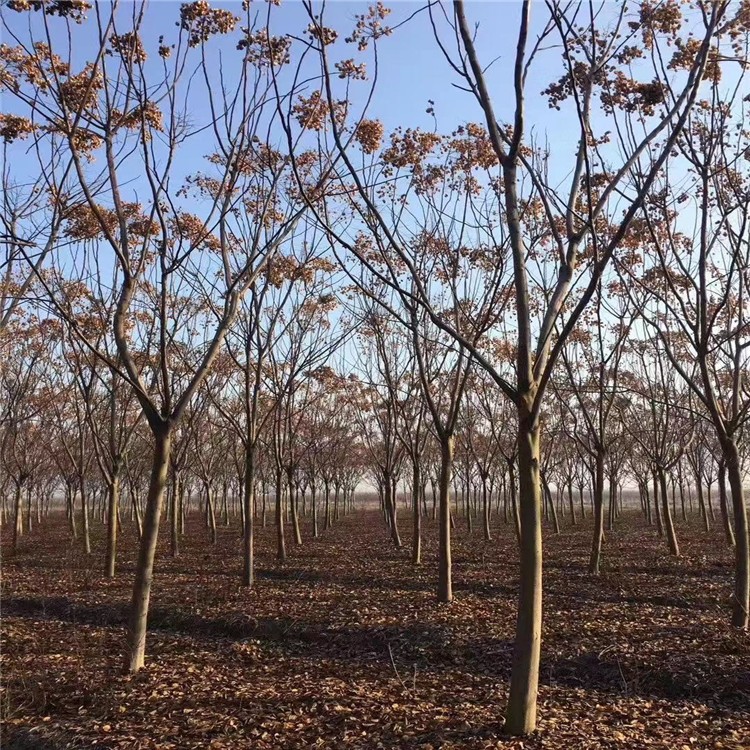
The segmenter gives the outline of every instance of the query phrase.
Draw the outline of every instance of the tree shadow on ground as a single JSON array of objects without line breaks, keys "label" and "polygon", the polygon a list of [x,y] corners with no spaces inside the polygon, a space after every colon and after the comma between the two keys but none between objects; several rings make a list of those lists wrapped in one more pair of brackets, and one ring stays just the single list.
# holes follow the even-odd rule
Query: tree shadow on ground
[{"label": "tree shadow on ground", "polygon": [[[500,681],[509,679],[513,643],[497,638],[458,639],[449,626],[415,623],[406,626],[386,625],[380,627],[332,626],[320,621],[301,621],[286,617],[261,619],[239,614],[210,618],[175,608],[154,606],[149,617],[149,630],[196,637],[256,641],[272,648],[278,648],[287,656],[318,660],[328,659],[361,663],[389,663],[390,657],[406,667],[440,672],[457,669]],[[680,633],[664,633],[664,660],[657,664],[639,657],[638,653],[619,654],[614,651],[584,652],[573,657],[542,658],[541,679],[543,684],[583,688],[621,695],[695,701],[750,712],[750,664],[724,665],[716,669],[710,656],[690,652],[672,653],[666,645]],[[127,606],[76,603],[65,597],[43,598],[8,597],[4,599],[4,617],[37,618],[104,627],[125,626],[127,619]]]}]

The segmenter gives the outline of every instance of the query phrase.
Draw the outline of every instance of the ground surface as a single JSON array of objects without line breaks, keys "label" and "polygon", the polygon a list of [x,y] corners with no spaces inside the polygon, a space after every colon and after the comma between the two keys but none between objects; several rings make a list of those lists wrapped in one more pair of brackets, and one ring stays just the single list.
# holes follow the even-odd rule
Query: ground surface
[{"label": "ground surface", "polygon": [[571,529],[567,521],[559,537],[546,530],[545,619],[538,731],[531,739],[511,740],[502,737],[502,715],[509,676],[517,581],[515,538],[509,528],[498,526],[490,543],[459,528],[454,541],[455,603],[441,606],[435,602],[435,524],[427,523],[423,566],[414,569],[407,551],[392,548],[377,512],[359,512],[292,553],[284,566],[274,561],[272,528],[258,532],[258,586],[250,592],[239,588],[240,550],[237,528],[222,529],[215,547],[197,517],[190,522],[180,558],[170,560],[163,534],[153,594],[146,668],[134,678],[120,675],[126,609],[133,572],[135,539],[124,529],[116,581],[102,578],[103,530],[95,523],[94,553],[87,559],[67,535],[62,518],[25,537],[18,556],[9,555],[9,529],[3,528],[2,629],[2,747],[47,749],[69,747],[128,748],[425,748],[750,748],[750,636],[727,625],[732,561],[718,531],[709,535],[678,521],[683,557],[671,560],[662,541],[634,515],[606,538],[604,573],[596,579],[586,573],[590,527]]}]

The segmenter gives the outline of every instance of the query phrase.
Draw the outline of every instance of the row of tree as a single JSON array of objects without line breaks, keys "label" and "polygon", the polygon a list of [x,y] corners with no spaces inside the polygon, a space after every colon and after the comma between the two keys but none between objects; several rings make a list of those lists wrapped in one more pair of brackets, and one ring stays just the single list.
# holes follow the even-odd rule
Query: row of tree
[{"label": "row of tree", "polygon": [[[306,29],[291,29],[283,8],[244,3],[240,16],[202,0],[181,4],[173,33],[160,36],[147,5],[93,5],[83,0],[9,0],[3,10],[0,82],[11,110],[0,115],[5,149],[3,216],[4,273],[0,308],[6,389],[3,427],[12,476],[52,417],[54,450],[72,470],[83,505],[92,453],[107,489],[110,561],[113,565],[117,499],[131,448],[147,428],[152,449],[128,631],[127,663],[132,672],[144,664],[147,616],[160,519],[168,486],[172,527],[178,526],[182,476],[200,477],[210,518],[223,452],[206,448],[211,442],[241,443],[244,584],[251,585],[256,487],[264,476],[275,487],[278,528],[285,496],[294,527],[303,455],[326,454],[314,476],[341,465],[327,453],[329,441],[358,445],[343,465],[356,477],[372,469],[396,540],[396,490],[403,463],[411,468],[410,485],[418,489],[432,473],[424,456],[434,450],[439,534],[438,599],[451,601],[451,481],[462,450],[489,484],[493,452],[506,455],[510,503],[516,500],[521,573],[516,637],[506,729],[520,735],[535,728],[542,617],[542,525],[545,506],[554,519],[553,475],[568,460],[592,473],[595,528],[591,567],[599,567],[606,478],[625,475],[618,462],[636,462],[656,478],[650,507],[678,553],[667,487],[696,445],[718,463],[735,536],[736,572],[732,622],[747,627],[750,556],[740,454],[750,394],[747,389],[750,135],[745,125],[750,8],[745,0],[648,0],[620,5],[523,1],[505,79],[482,60],[482,37],[471,25],[463,2],[429,3],[397,32],[427,20],[439,55],[475,102],[478,121],[440,128],[398,127],[388,134],[377,115],[379,62],[393,31],[381,2],[360,14],[345,38],[326,23],[326,6],[303,0]],[[321,369],[335,350],[362,361],[337,371],[359,373],[354,381]],[[541,92],[550,105],[534,123],[526,99]],[[560,131],[553,149],[542,135]]]}]

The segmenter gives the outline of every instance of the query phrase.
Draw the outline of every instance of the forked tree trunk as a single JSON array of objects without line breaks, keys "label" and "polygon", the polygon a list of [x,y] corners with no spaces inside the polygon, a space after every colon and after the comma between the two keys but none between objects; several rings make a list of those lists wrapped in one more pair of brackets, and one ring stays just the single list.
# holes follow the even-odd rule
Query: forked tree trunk
[{"label": "forked tree trunk", "polygon": [[528,734],[535,729],[541,640],[542,612],[542,537],[540,457],[540,439],[538,422],[521,407],[519,411],[518,446],[519,501],[521,518],[520,571],[518,611],[509,697],[505,720],[505,730],[512,735]]},{"label": "forked tree trunk", "polygon": [[661,505],[663,516],[663,523],[667,538],[668,545],[670,552],[673,556],[678,557],[680,553],[672,516],[667,490],[666,475],[663,469],[659,468],[658,472],[661,501]]},{"label": "forked tree trunk", "polygon": [[441,461],[439,483],[439,531],[438,560],[438,586],[437,597],[439,602],[449,602],[453,600],[452,586],[451,533],[451,525],[450,500],[449,496],[454,450],[454,438],[451,434],[441,438]]},{"label": "forked tree trunk", "polygon": [[750,546],[748,536],[748,526],[747,511],[745,503],[739,455],[734,440],[727,438],[723,447],[729,482],[731,490],[735,532],[735,581],[732,614],[732,624],[736,627],[744,629],[748,627],[748,620],[750,608]]},{"label": "forked tree trunk", "polygon": [[154,431],[154,448],[149,488],[143,522],[143,530],[140,542],[128,624],[126,658],[127,670],[132,673],[143,667],[144,663],[148,611],[162,502],[167,481],[171,443],[171,431],[166,427]]},{"label": "forked tree trunk", "polygon": [[419,464],[419,459],[415,458],[413,462],[412,497],[413,523],[412,548],[411,560],[413,564],[417,565],[421,563],[421,522],[420,501],[421,475]]},{"label": "forked tree trunk", "polygon": [[118,526],[117,519],[119,503],[120,487],[120,479],[118,471],[116,467],[109,485],[108,490],[107,523],[107,540],[105,566],[105,576],[111,579],[115,577],[116,555]]},{"label": "forked tree trunk", "polygon": [[604,479],[604,452],[601,450],[597,450],[595,461],[594,490],[594,527],[589,564],[589,572],[597,576],[600,572],[602,543],[604,538],[603,507]]}]

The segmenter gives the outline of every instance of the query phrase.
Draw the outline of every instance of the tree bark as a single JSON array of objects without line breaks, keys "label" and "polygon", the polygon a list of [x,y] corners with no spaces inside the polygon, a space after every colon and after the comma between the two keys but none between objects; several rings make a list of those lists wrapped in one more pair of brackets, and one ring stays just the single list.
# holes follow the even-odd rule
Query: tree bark
[{"label": "tree bark", "polygon": [[79,478],[79,485],[81,497],[83,534],[84,540],[84,550],[86,555],[91,554],[90,532],[89,525],[89,517],[88,496],[85,478],[81,475]]},{"label": "tree bark", "polygon": [[658,472],[664,528],[666,532],[668,545],[670,552],[673,556],[678,557],[680,553],[669,502],[669,498],[667,492],[666,473],[662,468],[658,468]]},{"label": "tree bark", "polygon": [[129,616],[126,655],[127,670],[132,673],[137,671],[144,666],[147,619],[162,502],[166,485],[171,447],[171,431],[166,425],[154,431],[154,449],[148,495],[144,517]]},{"label": "tree bark", "polygon": [[726,540],[729,547],[732,548],[736,546],[736,541],[728,509],[726,485],[727,474],[727,470],[725,462],[721,462],[718,469],[719,500],[721,516]]},{"label": "tree bark", "polygon": [[118,528],[117,518],[119,505],[120,485],[120,481],[119,472],[115,469],[108,488],[107,527],[107,540],[105,564],[105,576],[110,579],[115,578],[117,536]]},{"label": "tree bark", "polygon": [[277,535],[277,559],[283,562],[287,558],[286,549],[284,527],[283,509],[282,506],[283,494],[282,477],[281,471],[277,471],[276,476],[275,507],[275,520]]},{"label": "tree bark", "polygon": [[454,437],[451,435],[441,436],[441,461],[439,483],[439,534],[438,557],[438,586],[437,597],[439,602],[449,602],[453,600],[452,584],[451,534],[450,501],[449,496],[454,450]]},{"label": "tree bark", "polygon": [[22,484],[17,482],[14,503],[14,522],[13,545],[13,550],[17,552],[18,546],[18,540],[23,534],[23,522],[22,501]]},{"label": "tree bark", "polygon": [[748,536],[748,526],[747,511],[745,503],[739,455],[734,440],[729,437],[722,447],[724,452],[728,477],[731,490],[735,532],[735,582],[732,615],[732,624],[736,627],[744,629],[748,627],[748,617],[750,609],[750,546]]},{"label": "tree bark", "polygon": [[254,527],[255,523],[254,514],[255,464],[254,445],[247,444],[245,452],[245,478],[242,498],[245,520],[243,535],[243,566],[241,583],[245,588],[254,585]]},{"label": "tree bark", "polygon": [[522,407],[519,411],[518,446],[519,501],[521,518],[520,573],[518,610],[509,699],[505,719],[505,730],[513,735],[527,734],[535,730],[541,639],[542,613],[542,536],[539,422]]},{"label": "tree bark", "polygon": [[299,521],[297,505],[297,499],[294,484],[293,471],[288,471],[288,496],[291,509],[291,515],[295,546],[302,546],[302,540]]},{"label": "tree bark", "polygon": [[605,456],[603,450],[597,450],[595,461],[594,492],[594,527],[589,564],[589,572],[594,575],[598,575],[600,571],[602,545],[604,536],[603,500],[604,486],[604,462]]},{"label": "tree bark", "polygon": [[412,551],[411,560],[413,564],[418,565],[421,563],[421,520],[420,501],[421,475],[419,463],[419,458],[414,458],[413,463],[412,494],[413,526],[412,543]]}]

